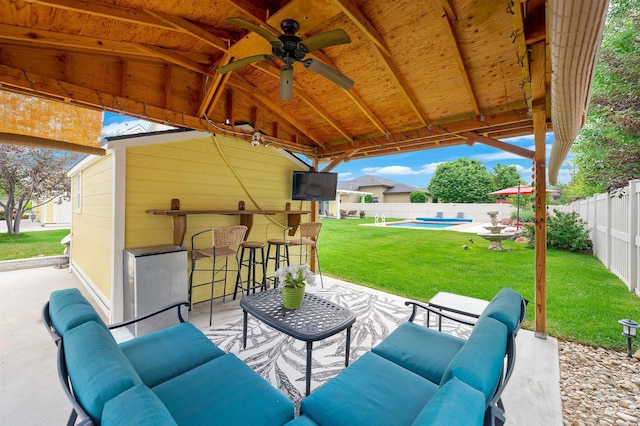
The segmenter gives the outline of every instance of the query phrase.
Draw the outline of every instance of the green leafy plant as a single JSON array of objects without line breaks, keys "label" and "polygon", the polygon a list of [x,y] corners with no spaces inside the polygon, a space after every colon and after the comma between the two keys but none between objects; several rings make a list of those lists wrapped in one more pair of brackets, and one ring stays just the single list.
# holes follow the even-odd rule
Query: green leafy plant
[{"label": "green leafy plant", "polygon": [[[587,224],[581,220],[576,212],[564,213],[554,208],[553,215],[547,216],[547,247],[566,251],[577,252],[591,252],[592,246],[588,231]],[[535,246],[535,226],[531,225],[524,225],[522,235],[529,240],[528,246],[532,247]]]},{"label": "green leafy plant", "polygon": [[[533,210],[534,209],[524,208],[520,208],[519,215],[520,222],[526,223],[530,223],[535,221],[535,217]],[[511,218],[515,220],[518,216],[518,211],[516,210],[511,212]]]}]

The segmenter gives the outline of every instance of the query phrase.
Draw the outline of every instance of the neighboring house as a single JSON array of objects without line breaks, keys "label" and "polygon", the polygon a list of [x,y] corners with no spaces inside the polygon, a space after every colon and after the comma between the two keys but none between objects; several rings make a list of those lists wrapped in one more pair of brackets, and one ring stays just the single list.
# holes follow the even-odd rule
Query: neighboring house
[{"label": "neighboring house", "polygon": [[47,224],[69,224],[71,221],[71,202],[60,197],[56,197],[41,204],[37,201],[32,202],[35,206],[32,210],[35,215],[33,220],[42,224],[43,226]]},{"label": "neighboring house", "polygon": [[[366,175],[361,177],[338,183],[338,190],[357,191],[368,192],[372,194],[374,202],[379,203],[410,203],[410,192],[419,191],[425,193],[427,197],[427,202],[432,202],[431,194],[425,189],[393,181],[376,176]],[[344,194],[340,194],[340,202],[345,203],[359,203],[361,195]]]},{"label": "neighboring house", "polygon": [[[172,217],[147,214],[146,210],[170,210],[174,199],[180,199],[180,210],[212,209],[230,211],[239,210],[239,201],[244,201],[246,210],[284,210],[289,202],[292,210],[311,210],[310,202],[291,201],[292,171],[309,170],[308,166],[287,152],[269,147],[256,147],[229,137],[189,130],[175,130],[124,137],[106,138],[107,156],[89,156],[72,168],[68,173],[72,180],[71,267],[93,293],[112,322],[123,320],[123,253],[124,249],[170,244],[175,243]],[[183,245],[189,248],[191,235],[199,231],[214,227],[240,224],[239,215],[194,214],[187,216],[186,230]],[[287,221],[287,214],[253,215],[253,225],[249,239],[263,241],[269,238],[281,238]],[[235,274],[229,274],[227,292],[234,292]],[[202,293],[194,292],[194,301],[204,300],[207,287],[201,287]],[[222,286],[216,286],[216,296],[222,295]],[[311,215],[303,215],[302,220],[309,222]]]}]

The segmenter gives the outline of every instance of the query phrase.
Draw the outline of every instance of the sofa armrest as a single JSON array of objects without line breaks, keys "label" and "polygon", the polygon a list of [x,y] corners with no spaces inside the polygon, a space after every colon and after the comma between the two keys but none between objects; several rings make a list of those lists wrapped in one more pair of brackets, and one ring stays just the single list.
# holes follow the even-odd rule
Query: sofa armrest
[{"label": "sofa armrest", "polygon": [[[423,304],[419,302],[411,301],[405,301],[405,306],[412,306],[412,313],[409,319],[410,322],[413,322],[417,313],[419,308],[426,310],[426,311],[446,318],[452,321],[463,324],[473,326],[475,322],[466,321],[458,317],[452,316],[454,315],[449,315],[441,310],[433,308],[427,305]],[[461,312],[457,312],[452,310],[452,314],[461,313],[470,316],[468,313]]]},{"label": "sofa armrest", "polygon": [[114,329],[130,325],[149,318],[169,310],[176,308],[178,318],[181,323],[185,322],[184,318],[182,317],[180,307],[183,306],[188,307],[190,306],[189,302],[184,301],[169,305],[154,312],[149,313],[132,319],[110,325],[107,327],[110,329]]}]

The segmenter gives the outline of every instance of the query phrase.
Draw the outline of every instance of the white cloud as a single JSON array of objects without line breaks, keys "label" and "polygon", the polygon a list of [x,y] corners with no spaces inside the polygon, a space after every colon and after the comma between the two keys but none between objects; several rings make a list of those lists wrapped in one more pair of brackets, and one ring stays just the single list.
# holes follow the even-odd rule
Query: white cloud
[{"label": "white cloud", "polygon": [[363,173],[367,174],[378,175],[399,176],[414,175],[424,175],[433,174],[440,163],[430,163],[422,166],[422,168],[415,170],[410,167],[406,166],[399,166],[399,165],[380,167],[368,167],[362,169]]},{"label": "white cloud", "polygon": [[338,176],[338,180],[342,181],[351,179],[353,177],[353,173],[351,172],[346,172],[344,173],[339,173]]}]

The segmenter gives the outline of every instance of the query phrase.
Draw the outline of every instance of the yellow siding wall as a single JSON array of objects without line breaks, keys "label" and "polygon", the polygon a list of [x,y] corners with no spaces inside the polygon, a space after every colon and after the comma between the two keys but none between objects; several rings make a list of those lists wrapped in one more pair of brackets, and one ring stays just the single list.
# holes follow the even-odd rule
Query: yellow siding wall
[{"label": "yellow siding wall", "polygon": [[[239,201],[244,200],[247,210],[284,210],[286,202],[291,202],[291,210],[310,210],[310,202],[291,201],[291,181],[292,171],[301,169],[296,164],[274,149],[262,147],[252,147],[249,143],[222,136],[207,136],[182,141],[127,148],[127,167],[125,225],[125,248],[141,247],[173,243],[172,218],[164,216],[154,216],[145,213],[147,209],[165,210],[170,208],[172,198],[179,198],[181,210],[204,209],[237,210]],[[265,241],[269,238],[282,237],[282,231],[287,219],[286,215],[264,216],[256,214],[249,240]],[[184,244],[190,251],[191,235],[203,229],[228,225],[239,224],[239,216],[205,215],[190,215],[187,219],[187,228]],[[200,287],[194,294],[194,301],[203,300],[210,291],[209,287]],[[233,291],[236,274],[228,275],[227,293]],[[194,283],[206,281],[205,274],[195,275]],[[216,286],[216,296],[222,295],[222,286]],[[309,221],[308,215],[302,221]]]},{"label": "yellow siding wall", "polygon": [[[72,260],[82,271],[104,296],[105,300],[111,300],[112,266],[112,202],[113,198],[112,189],[113,174],[112,155],[107,155],[84,169],[81,173],[81,212],[76,211],[77,200],[73,199],[72,226],[72,233],[73,237],[71,252]],[[77,194],[77,181],[75,176],[72,180],[72,194]]]},{"label": "yellow siding wall", "polygon": [[410,201],[410,194],[408,193],[399,193],[395,194],[386,194],[384,197],[384,203],[409,203]]}]

